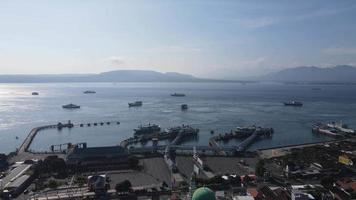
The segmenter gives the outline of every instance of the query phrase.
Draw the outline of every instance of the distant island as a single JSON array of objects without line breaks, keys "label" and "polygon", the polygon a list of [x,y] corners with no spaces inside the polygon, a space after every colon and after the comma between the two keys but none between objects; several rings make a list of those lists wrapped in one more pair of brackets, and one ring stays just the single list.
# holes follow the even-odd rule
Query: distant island
[{"label": "distant island", "polygon": [[356,84],[356,68],[352,66],[346,65],[339,65],[332,67],[326,68],[311,66],[307,66],[291,68],[287,69],[260,77],[259,80],[264,81],[271,81],[291,83],[309,83],[332,84]]},{"label": "distant island", "polygon": [[39,83],[62,82],[197,82],[218,81],[216,80],[204,79],[195,77],[191,75],[184,74],[172,72],[162,73],[154,71],[142,70],[117,70],[95,74],[69,74],[47,75],[0,75],[0,83]]},{"label": "distant island", "polygon": [[230,80],[214,79],[200,78],[187,74],[172,72],[163,73],[149,70],[118,70],[94,74],[62,74],[28,75],[15,74],[13,75],[0,75],[0,83],[44,83],[67,82],[228,82],[249,83],[269,81],[296,84],[356,84],[356,67],[345,65],[340,65],[332,67],[324,67],[306,66],[290,68],[258,77],[250,78],[246,78],[242,80]]}]

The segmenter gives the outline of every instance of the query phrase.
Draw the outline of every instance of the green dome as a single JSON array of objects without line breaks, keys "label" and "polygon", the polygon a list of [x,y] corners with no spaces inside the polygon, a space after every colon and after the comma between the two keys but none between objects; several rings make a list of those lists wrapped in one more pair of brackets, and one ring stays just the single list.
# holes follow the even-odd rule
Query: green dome
[{"label": "green dome", "polygon": [[213,200],[217,199],[215,197],[215,193],[210,189],[206,187],[203,187],[199,188],[193,193],[192,200]]}]

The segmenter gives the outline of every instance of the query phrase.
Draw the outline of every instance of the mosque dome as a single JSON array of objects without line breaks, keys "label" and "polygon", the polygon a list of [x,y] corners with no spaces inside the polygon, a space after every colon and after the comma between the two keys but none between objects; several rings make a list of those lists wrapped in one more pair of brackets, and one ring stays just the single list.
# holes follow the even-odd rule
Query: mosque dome
[{"label": "mosque dome", "polygon": [[215,195],[215,193],[210,189],[206,187],[202,187],[200,188],[199,188],[193,193],[192,200],[216,200]]}]

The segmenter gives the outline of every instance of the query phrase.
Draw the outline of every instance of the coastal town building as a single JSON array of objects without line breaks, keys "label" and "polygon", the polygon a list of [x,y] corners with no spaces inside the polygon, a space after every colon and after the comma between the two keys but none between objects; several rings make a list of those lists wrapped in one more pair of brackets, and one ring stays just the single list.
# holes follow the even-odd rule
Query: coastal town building
[{"label": "coastal town building", "polygon": [[76,145],[71,149],[69,151],[66,158],[66,164],[69,166],[81,166],[85,168],[107,169],[112,168],[123,168],[128,166],[128,154],[126,149],[120,146],[115,146],[93,147],[87,147],[86,143]]}]

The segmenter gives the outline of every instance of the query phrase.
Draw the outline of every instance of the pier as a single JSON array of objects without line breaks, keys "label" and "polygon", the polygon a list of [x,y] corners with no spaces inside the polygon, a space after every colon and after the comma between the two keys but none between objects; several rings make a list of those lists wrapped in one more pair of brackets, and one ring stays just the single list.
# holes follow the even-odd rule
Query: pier
[{"label": "pier", "polygon": [[257,128],[252,134],[239,144],[234,146],[230,145],[226,145],[222,146],[216,141],[216,137],[212,137],[209,141],[209,145],[204,146],[200,145],[197,146],[193,145],[181,145],[172,143],[168,145],[159,145],[152,147],[145,147],[131,148],[129,149],[130,153],[136,154],[145,153],[149,153],[155,151],[163,153],[171,151],[184,151],[192,153],[194,148],[197,152],[198,151],[206,153],[209,152],[212,154],[223,156],[232,155],[243,152],[254,142],[261,137],[265,136],[270,137],[273,133],[273,128]]},{"label": "pier", "polygon": [[245,151],[253,142],[259,138],[259,137],[264,136],[270,137],[273,133],[273,129],[271,128],[257,128],[252,134],[252,135],[247,138],[239,144],[236,147],[236,151],[239,152]]},{"label": "pier", "polygon": [[44,126],[33,128],[27,136],[18,150],[17,153],[20,154],[28,151],[28,149],[30,146],[33,140],[39,131],[52,128],[57,128],[57,125],[46,125],[48,126]]},{"label": "pier", "polygon": [[[85,124],[74,124],[70,121],[66,122],[68,123],[62,123],[60,122],[56,124],[42,126],[33,128],[26,137],[21,145],[17,150],[17,154],[12,160],[13,162],[26,160],[29,159],[40,159],[44,157],[48,156],[48,154],[54,154],[58,155],[63,154],[63,151],[59,152],[60,151],[39,152],[31,152],[29,149],[34,139],[38,133],[39,132],[43,130],[50,129],[56,129],[60,130],[64,128],[72,128],[76,126],[81,127]],[[121,123],[117,121],[113,122],[107,121],[109,122],[105,122],[105,124],[110,125],[111,123],[113,124],[115,123],[119,125]],[[52,145],[51,148],[53,147],[53,151],[56,145]],[[103,124],[104,126],[104,122],[100,122]],[[91,123],[88,123],[89,127]],[[61,147],[60,150],[62,150]]]}]

